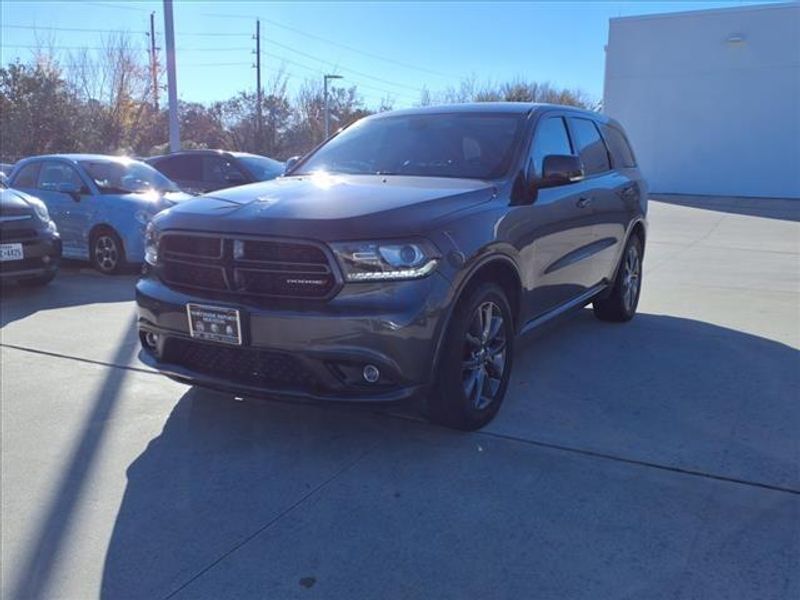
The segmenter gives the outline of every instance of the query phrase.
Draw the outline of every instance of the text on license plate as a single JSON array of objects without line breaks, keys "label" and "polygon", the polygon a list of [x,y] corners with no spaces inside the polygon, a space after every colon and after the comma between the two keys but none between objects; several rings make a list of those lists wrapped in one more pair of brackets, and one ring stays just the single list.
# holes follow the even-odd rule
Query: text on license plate
[{"label": "text on license plate", "polygon": [[0,244],[0,262],[20,260],[24,258],[22,243],[11,243],[9,244]]},{"label": "text on license plate", "polygon": [[236,345],[241,345],[241,323],[239,310],[230,308],[202,305],[190,303],[186,305],[190,334],[194,338]]}]

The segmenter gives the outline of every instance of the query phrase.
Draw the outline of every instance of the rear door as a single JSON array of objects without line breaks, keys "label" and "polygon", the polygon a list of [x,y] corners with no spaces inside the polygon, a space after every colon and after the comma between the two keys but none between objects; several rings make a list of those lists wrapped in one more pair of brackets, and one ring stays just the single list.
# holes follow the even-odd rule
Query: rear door
[{"label": "rear door", "polygon": [[[526,311],[528,318],[534,318],[585,293],[594,284],[593,271],[586,250],[594,242],[591,212],[581,203],[586,190],[582,181],[538,190],[535,200],[529,205],[522,205],[512,213],[520,222],[514,226],[525,238],[517,243],[527,272],[525,279],[533,285],[527,292]],[[528,169],[533,170],[537,177],[541,176],[543,161],[546,155],[573,155],[575,149],[569,134],[564,116],[557,113],[548,113],[537,122],[530,149]]]},{"label": "rear door", "polygon": [[625,217],[620,213],[621,203],[615,190],[622,185],[622,180],[618,172],[612,168],[612,164],[608,149],[600,133],[598,125],[593,119],[586,117],[570,116],[568,121],[575,145],[585,170],[585,179],[581,184],[583,188],[583,195],[587,202],[586,210],[591,216],[593,241],[586,260],[590,265],[593,285],[612,278],[617,255],[625,233]]}]

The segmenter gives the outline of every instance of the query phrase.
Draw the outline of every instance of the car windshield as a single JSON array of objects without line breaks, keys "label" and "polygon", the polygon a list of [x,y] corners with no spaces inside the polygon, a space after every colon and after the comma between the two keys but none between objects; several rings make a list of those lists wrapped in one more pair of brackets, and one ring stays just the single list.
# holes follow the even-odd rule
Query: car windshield
[{"label": "car windshield", "polygon": [[335,173],[403,175],[485,179],[498,178],[507,173],[524,116],[516,114],[469,113],[451,113],[447,114],[416,114],[362,120],[331,139],[291,174],[303,174],[319,171]]},{"label": "car windshield", "polygon": [[256,156],[239,156],[238,159],[247,169],[256,180],[263,181],[273,179],[283,174],[285,168],[283,163],[266,157]]},{"label": "car windshield", "polygon": [[176,192],[180,190],[172,181],[156,170],[148,165],[137,161],[80,161],[80,164],[97,186],[101,193],[137,193],[153,191],[162,192]]}]

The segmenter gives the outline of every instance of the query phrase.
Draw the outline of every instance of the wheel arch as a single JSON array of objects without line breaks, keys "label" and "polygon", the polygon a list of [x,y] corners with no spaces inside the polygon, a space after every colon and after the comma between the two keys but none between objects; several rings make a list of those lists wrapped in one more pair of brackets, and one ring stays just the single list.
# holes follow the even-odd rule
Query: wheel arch
[{"label": "wheel arch", "polygon": [[435,373],[440,361],[445,337],[456,307],[471,290],[482,283],[489,282],[497,283],[505,291],[511,307],[516,332],[519,326],[522,308],[522,281],[516,264],[512,258],[505,254],[495,253],[485,257],[474,264],[461,279],[453,293],[453,298],[437,337],[432,373]]}]

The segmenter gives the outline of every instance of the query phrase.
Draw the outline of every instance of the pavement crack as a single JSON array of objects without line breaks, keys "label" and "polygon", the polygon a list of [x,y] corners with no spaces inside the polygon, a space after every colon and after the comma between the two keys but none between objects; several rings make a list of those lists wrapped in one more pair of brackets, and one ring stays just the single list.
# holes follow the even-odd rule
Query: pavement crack
[{"label": "pavement crack", "polygon": [[237,543],[195,574],[173,591],[162,599],[167,600],[172,598],[221,562],[264,532],[268,530],[307,501],[322,491],[332,482],[352,469],[376,448],[378,444],[374,444],[302,496],[296,501],[249,535]]}]

